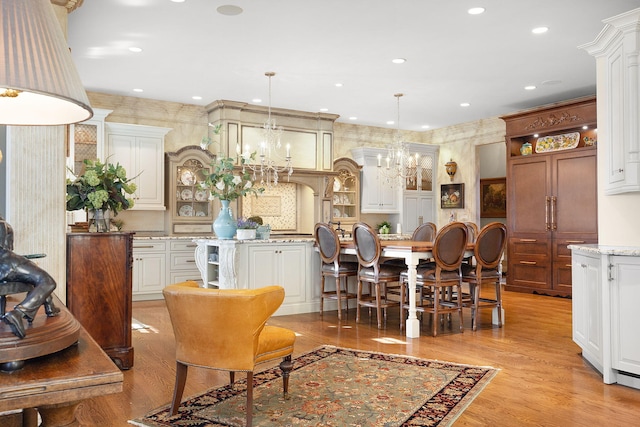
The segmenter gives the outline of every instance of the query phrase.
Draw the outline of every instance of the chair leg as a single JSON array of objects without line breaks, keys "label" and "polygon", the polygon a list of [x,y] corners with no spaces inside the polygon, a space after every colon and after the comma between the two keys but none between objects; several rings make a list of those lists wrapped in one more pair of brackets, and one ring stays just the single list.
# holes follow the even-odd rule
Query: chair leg
[{"label": "chair leg", "polygon": [[320,286],[321,284],[320,301],[320,316],[323,317],[323,313],[324,293],[324,285],[325,277],[323,273],[321,276],[321,281]]},{"label": "chair leg", "polygon": [[285,401],[289,398],[288,394],[288,390],[290,373],[293,368],[293,363],[291,359],[291,355],[285,357],[279,366],[282,372],[283,380],[283,394]]},{"label": "chair leg", "polygon": [[432,335],[435,337],[437,334],[437,326],[439,321],[438,312],[438,307],[440,303],[440,290],[438,287],[434,287],[433,290],[433,325]]},{"label": "chair leg", "polygon": [[229,385],[233,385],[233,384],[235,381],[235,373],[234,371],[230,371],[229,373],[230,381]]},{"label": "chair leg", "polygon": [[338,316],[338,320],[341,320],[341,286],[342,278],[339,276],[335,278],[336,294],[337,304]]},{"label": "chair leg", "polygon": [[375,285],[376,295],[376,309],[377,321],[378,329],[382,329],[382,321],[381,317],[382,313],[381,304],[381,298],[380,283],[376,283]]},{"label": "chair leg", "polygon": [[357,298],[356,319],[356,323],[359,323],[360,319],[360,304],[362,297],[362,289],[363,285],[361,280],[358,280],[357,294]]},{"label": "chair leg", "polygon": [[174,416],[177,412],[181,402],[181,398],[183,393],[186,381],[188,366],[180,362],[176,362],[176,376],[174,390],[173,398],[171,406],[170,414]]},{"label": "chair leg", "polygon": [[253,398],[253,371],[248,371],[247,374],[247,389],[246,412],[246,426],[248,427],[252,426],[252,422]]},{"label": "chair leg", "polygon": [[472,319],[472,330],[475,331],[477,330],[477,326],[479,310],[479,303],[480,285],[475,283],[469,283],[471,297],[472,299],[471,311]]},{"label": "chair leg", "polygon": [[497,306],[498,323],[498,327],[502,327],[502,309],[501,288],[501,283],[499,278],[496,283],[496,296]]},{"label": "chair leg", "polygon": [[459,315],[460,327],[460,332],[464,332],[463,318],[462,303],[462,285],[458,283],[457,288],[457,303]]}]

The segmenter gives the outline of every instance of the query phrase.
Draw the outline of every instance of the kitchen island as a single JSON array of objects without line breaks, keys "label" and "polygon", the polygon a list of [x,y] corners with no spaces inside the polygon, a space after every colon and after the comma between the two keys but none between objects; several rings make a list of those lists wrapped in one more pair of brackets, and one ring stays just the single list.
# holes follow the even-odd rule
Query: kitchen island
[{"label": "kitchen island", "polygon": [[636,313],[637,303],[640,299],[640,247],[620,247],[591,244],[575,245],[568,245],[572,252],[572,318],[573,340],[581,347],[583,357],[601,373],[605,384],[617,383],[640,389],[640,342],[638,335],[640,320]]},{"label": "kitchen island", "polygon": [[[275,315],[297,314],[318,311],[320,299],[319,291],[320,263],[319,254],[314,249],[315,239],[311,236],[282,236],[272,235],[270,239],[260,240],[193,239],[196,244],[195,259],[205,287],[225,289],[251,289],[271,285],[281,285],[285,290],[285,300]],[[331,310],[336,307],[326,307]]]}]

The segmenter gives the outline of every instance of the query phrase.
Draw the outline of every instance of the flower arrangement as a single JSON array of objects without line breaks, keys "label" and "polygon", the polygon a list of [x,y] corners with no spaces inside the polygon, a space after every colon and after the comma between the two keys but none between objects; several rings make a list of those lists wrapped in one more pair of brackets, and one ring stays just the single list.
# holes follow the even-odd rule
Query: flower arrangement
[{"label": "flower arrangement", "polygon": [[382,223],[378,224],[377,229],[378,229],[380,234],[389,234],[391,229],[391,226],[389,222],[387,221],[383,221]]},{"label": "flower arrangement", "polygon": [[[222,158],[219,159],[216,163],[212,164],[213,171],[199,187],[209,189],[210,193],[210,199],[217,198],[221,200],[227,200],[232,201],[238,198],[252,194],[256,195],[264,192],[264,188],[257,187],[253,186],[253,183],[248,172],[238,171],[234,174],[234,158]],[[240,161],[244,164],[245,158]]]},{"label": "flower arrangement", "polygon": [[85,171],[81,176],[75,176],[75,180],[67,179],[66,188],[66,209],[70,211],[82,209],[91,210],[111,210],[115,216],[119,212],[133,207],[134,203],[133,198],[127,198],[126,194],[133,194],[137,189],[136,184],[126,177],[126,170],[119,164],[114,165],[94,160],[84,159]]},{"label": "flower arrangement", "polygon": [[251,218],[247,218],[243,217],[237,219],[237,228],[240,229],[257,229],[259,225],[258,223]]}]

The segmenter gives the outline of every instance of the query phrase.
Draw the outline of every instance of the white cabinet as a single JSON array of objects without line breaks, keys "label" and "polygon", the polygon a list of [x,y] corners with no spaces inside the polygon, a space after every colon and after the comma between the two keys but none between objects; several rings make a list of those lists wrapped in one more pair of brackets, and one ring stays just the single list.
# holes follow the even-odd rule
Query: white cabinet
[{"label": "white cabinet", "polygon": [[387,150],[376,148],[357,148],[350,150],[354,159],[362,168],[361,193],[361,213],[400,213],[400,189],[399,185],[391,185],[379,174],[378,161],[378,155],[387,156]]},{"label": "white cabinet", "polygon": [[637,302],[640,298],[640,248],[587,245],[569,245],[572,252],[572,265],[573,291],[572,295],[573,339],[581,348],[583,357],[603,374],[603,382],[608,384],[617,383],[640,389],[640,341],[637,334],[640,329],[640,319],[636,314]]},{"label": "white cabinet", "polygon": [[197,244],[188,239],[172,239],[167,241],[169,245],[167,255],[167,272],[169,280],[166,285],[188,281],[196,281],[201,287],[203,282],[195,260],[195,251]]},{"label": "white cabinet", "polygon": [[162,299],[162,290],[166,284],[166,253],[167,243],[163,240],[138,240],[134,239],[133,248],[133,274],[132,278],[133,294],[133,299],[137,300]]},{"label": "white cabinet", "polygon": [[284,304],[289,303],[304,302],[306,298],[306,287],[300,285],[307,283],[306,276],[308,268],[306,249],[308,245],[292,243],[288,244],[267,245],[263,244],[247,245],[247,254],[248,282],[251,288],[257,288],[272,285],[279,285],[285,288],[285,299]]},{"label": "white cabinet", "polygon": [[594,41],[580,47],[597,58],[598,116],[599,135],[607,147],[603,152],[607,157],[605,162],[607,174],[605,185],[605,194],[615,194],[640,191],[640,160],[638,156],[640,149],[640,87],[638,57],[640,53],[640,8],[603,21],[607,25]]},{"label": "white cabinet", "polygon": [[107,137],[106,157],[109,163],[119,163],[127,170],[127,177],[135,177],[134,181],[137,185],[137,189],[134,195],[134,202],[133,210],[165,210],[164,201],[164,136],[172,129],[148,126],[112,123],[106,123]]},{"label": "white cabinet", "polygon": [[402,228],[406,233],[410,233],[423,223],[430,222],[436,223],[436,182],[439,147],[433,145],[409,143],[408,148],[413,155],[419,154],[419,160],[416,166],[416,175],[415,179],[405,179],[402,194]]},{"label": "white cabinet", "polygon": [[611,324],[612,356],[612,366],[619,371],[628,372],[640,376],[640,340],[637,335],[640,328],[640,318],[637,314],[638,301],[640,301],[640,257],[612,256],[610,276],[611,282],[610,294],[612,318]]},{"label": "white cabinet", "polygon": [[[601,371],[603,366],[603,339],[601,265],[600,257],[591,255],[574,253],[572,259],[572,275],[573,281],[572,312],[573,339],[583,350],[583,356]],[[580,289],[576,293],[576,287]]]}]

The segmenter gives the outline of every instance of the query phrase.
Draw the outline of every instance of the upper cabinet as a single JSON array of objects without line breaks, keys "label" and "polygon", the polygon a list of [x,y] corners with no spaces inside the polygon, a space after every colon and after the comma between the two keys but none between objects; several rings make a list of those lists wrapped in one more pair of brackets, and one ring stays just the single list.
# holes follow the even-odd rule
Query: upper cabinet
[{"label": "upper cabinet", "polygon": [[387,150],[380,148],[355,148],[351,150],[353,158],[362,168],[361,195],[361,213],[400,213],[400,194],[398,186],[393,186],[385,182],[384,178],[380,176],[378,165],[378,155],[387,156]]},{"label": "upper cabinet", "polygon": [[615,194],[640,191],[640,119],[640,64],[638,60],[640,53],[640,8],[603,21],[607,25],[593,42],[580,47],[597,58],[598,82],[598,113],[599,132],[607,148],[604,161],[607,174],[605,194]]},{"label": "upper cabinet", "polygon": [[90,120],[72,125],[70,125],[69,140],[67,155],[67,167],[75,175],[81,175],[84,171],[84,160],[104,159],[104,153],[105,119],[113,110],[94,109],[94,115]]},{"label": "upper cabinet", "polygon": [[118,163],[126,169],[128,177],[134,179],[137,189],[134,195],[134,203],[133,210],[165,210],[164,199],[164,136],[172,129],[149,126],[113,123],[106,122],[107,141],[105,156],[109,163]]},{"label": "upper cabinet", "polygon": [[336,223],[340,222],[341,228],[350,232],[353,224],[360,221],[360,168],[356,162],[348,158],[339,158],[334,163],[334,171],[339,174],[334,178],[333,189],[333,205],[332,222]]},{"label": "upper cabinet", "polygon": [[410,143],[408,146],[409,151],[412,155],[419,154],[419,159],[416,165],[415,178],[408,178],[403,180],[402,205],[402,228],[405,232],[410,233],[420,225],[427,222],[432,222],[436,223],[436,182],[439,147],[434,145],[420,144]]},{"label": "upper cabinet", "polygon": [[196,146],[186,146],[175,152],[166,153],[167,191],[167,205],[170,215],[170,228],[169,233],[212,233],[212,223],[214,219],[212,201],[209,200],[210,192],[206,189],[198,187],[211,172],[211,166],[215,161],[216,157],[209,152]]}]

